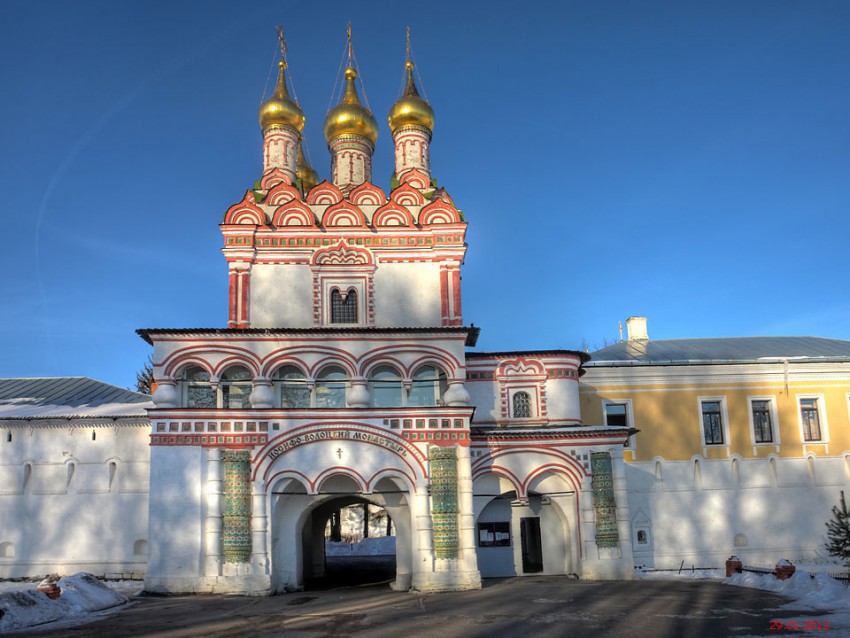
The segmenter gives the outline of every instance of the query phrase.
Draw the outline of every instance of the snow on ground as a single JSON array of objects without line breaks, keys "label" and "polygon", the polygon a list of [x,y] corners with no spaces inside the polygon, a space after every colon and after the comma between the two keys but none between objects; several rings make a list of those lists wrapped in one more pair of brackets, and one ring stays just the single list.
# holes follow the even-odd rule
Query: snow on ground
[{"label": "snow on ground", "polygon": [[80,573],[60,579],[57,583],[61,590],[61,597],[52,601],[44,593],[37,591],[38,582],[0,582],[0,635],[16,630],[48,623],[84,622],[99,612],[116,608],[129,602],[129,597],[139,592],[142,588],[140,581],[121,581],[106,583],[100,581],[90,574]]},{"label": "snow on ground", "polygon": [[[697,570],[683,569],[680,573],[675,571],[660,572],[636,570],[637,577],[643,579],[708,579],[720,581],[728,585],[754,588],[770,591],[793,599],[793,601],[781,606],[781,610],[832,612],[826,615],[818,615],[816,620],[829,622],[829,636],[850,636],[850,587],[834,579],[827,573],[847,573],[847,568],[840,565],[830,564],[810,564],[798,563],[796,572],[788,580],[779,580],[772,574],[745,572],[725,578],[725,569]],[[802,614],[798,617],[784,620],[796,620],[801,630],[812,617]],[[794,635],[819,635],[825,632],[821,630],[810,633],[794,631]]]},{"label": "snow on ground", "polygon": [[393,536],[384,536],[382,537],[371,537],[362,539],[359,543],[326,542],[326,556],[364,556],[387,555],[395,555],[396,551],[396,538]]}]

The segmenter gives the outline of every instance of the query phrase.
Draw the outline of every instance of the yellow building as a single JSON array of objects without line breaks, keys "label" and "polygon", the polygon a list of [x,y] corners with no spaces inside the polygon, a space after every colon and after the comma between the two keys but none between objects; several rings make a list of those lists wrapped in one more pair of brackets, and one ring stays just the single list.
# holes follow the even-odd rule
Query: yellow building
[{"label": "yellow building", "polygon": [[850,487],[850,341],[810,337],[759,337],[700,339],[649,340],[644,317],[628,319],[628,339],[592,353],[580,390],[583,422],[630,426],[636,430],[625,452],[630,515],[636,565],[676,568],[682,563],[716,567],[733,552],[749,563],[774,564],[778,559],[816,560],[824,557],[825,524],[841,490]]}]

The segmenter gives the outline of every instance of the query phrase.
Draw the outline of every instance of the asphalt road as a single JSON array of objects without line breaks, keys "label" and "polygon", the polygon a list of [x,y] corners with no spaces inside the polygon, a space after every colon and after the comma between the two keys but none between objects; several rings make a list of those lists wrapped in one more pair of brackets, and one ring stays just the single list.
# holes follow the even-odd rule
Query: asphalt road
[{"label": "asphalt road", "polygon": [[[649,580],[600,582],[571,580],[564,577],[526,577],[485,581],[483,590],[435,594],[391,592],[387,583],[294,593],[273,597],[199,596],[139,596],[131,605],[85,625],[28,631],[20,635],[86,638],[118,637],[175,638],[195,637],[308,638],[356,636],[374,638],[472,638],[496,637],[562,638],[572,636],[655,638],[800,635],[804,632],[771,629],[771,620],[803,617],[817,622],[817,613],[777,609],[790,600],[768,592],[705,581],[671,581]],[[850,628],[831,627],[817,635],[850,635]]]}]

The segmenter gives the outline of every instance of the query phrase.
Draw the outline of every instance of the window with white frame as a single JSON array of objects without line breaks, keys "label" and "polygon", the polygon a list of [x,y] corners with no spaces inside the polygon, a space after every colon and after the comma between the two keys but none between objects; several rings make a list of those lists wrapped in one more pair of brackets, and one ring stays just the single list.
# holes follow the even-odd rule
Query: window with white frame
[{"label": "window with white frame", "polygon": [[700,399],[700,405],[704,443],[707,445],[723,445],[725,442],[724,421],[724,400],[720,398]]},{"label": "window with white frame", "polygon": [[823,441],[823,432],[821,402],[821,397],[812,397],[798,397],[800,420],[802,428],[803,440],[807,442]]},{"label": "window with white frame", "polygon": [[[632,409],[631,400],[605,400],[602,405],[603,409],[603,421],[605,425],[623,427],[633,427]],[[630,448],[634,446],[634,435],[631,435],[625,445]]]},{"label": "window with white frame", "polygon": [[773,398],[759,398],[749,398],[751,423],[754,443],[761,444],[776,443],[776,438],[775,423],[776,419],[775,412],[775,406]]}]

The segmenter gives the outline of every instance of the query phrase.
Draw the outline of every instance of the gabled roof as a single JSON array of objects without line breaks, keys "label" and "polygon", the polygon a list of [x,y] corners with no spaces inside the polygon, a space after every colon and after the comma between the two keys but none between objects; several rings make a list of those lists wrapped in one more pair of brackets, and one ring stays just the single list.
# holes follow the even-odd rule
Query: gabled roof
[{"label": "gabled roof", "polygon": [[674,365],[742,363],[766,363],[784,360],[795,361],[850,361],[850,341],[815,337],[740,337],[736,338],[717,338],[654,340],[643,339],[624,341],[591,353],[591,360],[584,367],[639,365]]},{"label": "gabled roof", "polygon": [[0,379],[0,419],[96,418],[131,417],[147,417],[146,408],[154,408],[150,396],[118,387],[86,377],[48,377],[44,378],[12,378]]}]

